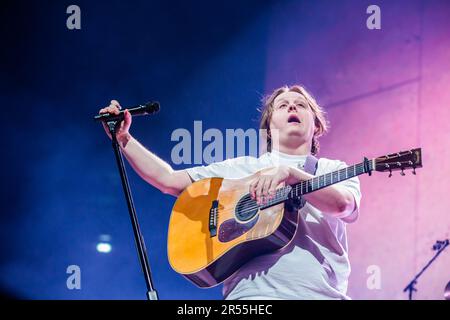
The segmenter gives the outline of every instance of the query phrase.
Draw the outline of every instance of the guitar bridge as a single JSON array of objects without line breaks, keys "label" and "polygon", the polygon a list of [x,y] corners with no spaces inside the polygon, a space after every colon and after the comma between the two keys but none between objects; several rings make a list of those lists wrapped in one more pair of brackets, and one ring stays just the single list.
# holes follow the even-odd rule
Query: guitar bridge
[{"label": "guitar bridge", "polygon": [[212,205],[210,209],[209,221],[209,225],[210,237],[218,236],[217,235],[217,226],[218,208],[219,204],[218,200],[214,200],[213,202],[212,200]]}]

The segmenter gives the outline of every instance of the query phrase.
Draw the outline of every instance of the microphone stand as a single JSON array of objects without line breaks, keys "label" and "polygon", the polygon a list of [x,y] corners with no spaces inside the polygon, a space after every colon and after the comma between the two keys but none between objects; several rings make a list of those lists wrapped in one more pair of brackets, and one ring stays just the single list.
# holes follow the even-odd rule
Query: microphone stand
[{"label": "microphone stand", "polygon": [[151,272],[144,240],[139,225],[131,193],[127,176],[121,151],[116,136],[116,129],[121,121],[111,121],[106,122],[112,137],[112,144],[120,174],[123,188],[125,195],[133,229],[136,244],[140,262],[147,286],[147,300],[158,300],[158,296],[152,281]]},{"label": "microphone stand", "polygon": [[417,282],[418,279],[423,273],[439,255],[449,244],[450,243],[449,239],[447,239],[443,241],[436,241],[435,245],[433,245],[433,250],[437,250],[436,254],[434,256],[425,266],[414,278],[405,288],[403,291],[404,292],[408,291],[409,299],[410,300],[412,300],[412,296],[413,292],[418,290],[414,287]]}]

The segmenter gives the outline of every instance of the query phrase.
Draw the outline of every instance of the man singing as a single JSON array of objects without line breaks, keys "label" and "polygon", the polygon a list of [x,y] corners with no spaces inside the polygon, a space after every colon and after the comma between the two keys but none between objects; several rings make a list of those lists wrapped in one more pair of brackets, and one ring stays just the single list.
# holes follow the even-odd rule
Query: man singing
[{"label": "man singing", "polygon": [[[328,130],[324,112],[314,99],[302,86],[281,87],[264,99],[260,127],[267,130],[267,152],[257,158],[249,157],[241,157],[183,170],[173,170],[170,165],[142,146],[129,132],[132,121],[130,113],[126,110],[124,119],[117,133],[117,139],[123,153],[135,171],[147,182],[165,193],[177,196],[195,180],[212,177],[221,177],[227,179],[243,178],[265,169],[263,174],[257,175],[250,186],[250,194],[259,204],[263,204],[273,198],[276,187],[283,183],[291,185],[310,178],[347,167],[343,161],[319,158],[314,175],[304,171],[304,166],[307,158],[318,154],[319,148],[318,138]],[[283,249],[256,257],[245,264],[234,274],[224,282],[223,293],[225,299],[349,299],[346,293],[350,271],[347,241],[346,224],[354,222],[358,218],[361,195],[358,177],[355,177],[302,196],[306,203],[298,211],[300,219],[294,239]],[[109,106],[98,112],[102,113],[118,114],[121,108],[118,101],[112,100]],[[109,131],[104,123],[105,130],[109,136]]]}]

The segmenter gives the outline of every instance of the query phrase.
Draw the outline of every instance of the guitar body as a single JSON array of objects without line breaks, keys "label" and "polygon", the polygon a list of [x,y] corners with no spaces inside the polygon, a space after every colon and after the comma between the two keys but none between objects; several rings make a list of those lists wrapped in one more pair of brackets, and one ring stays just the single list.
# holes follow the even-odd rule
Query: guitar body
[{"label": "guitar body", "polygon": [[[248,198],[249,186],[257,174],[241,179],[208,178],[195,182],[185,189],[178,198],[172,210],[168,233],[168,257],[172,268],[199,287],[211,287],[221,283],[229,277],[244,264],[256,256],[274,251],[283,247],[289,243],[295,234],[298,216],[285,209],[285,204],[281,203],[264,209],[259,209],[254,201]],[[211,219],[215,209],[217,213],[215,224],[217,228],[215,232],[211,230]]]}]

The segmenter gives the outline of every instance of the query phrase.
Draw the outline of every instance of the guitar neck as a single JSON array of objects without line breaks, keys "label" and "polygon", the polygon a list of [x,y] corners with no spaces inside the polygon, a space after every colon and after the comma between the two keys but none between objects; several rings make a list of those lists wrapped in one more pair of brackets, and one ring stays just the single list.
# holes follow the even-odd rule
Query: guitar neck
[{"label": "guitar neck", "polygon": [[285,201],[289,199],[299,198],[303,195],[319,190],[329,186],[349,179],[362,174],[369,173],[374,170],[375,164],[375,159],[370,160],[366,159],[363,162],[335,171],[311,178],[312,179],[305,180],[293,185],[290,185],[277,189],[274,198],[259,208],[264,209]]}]

